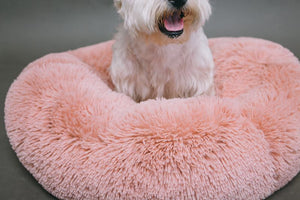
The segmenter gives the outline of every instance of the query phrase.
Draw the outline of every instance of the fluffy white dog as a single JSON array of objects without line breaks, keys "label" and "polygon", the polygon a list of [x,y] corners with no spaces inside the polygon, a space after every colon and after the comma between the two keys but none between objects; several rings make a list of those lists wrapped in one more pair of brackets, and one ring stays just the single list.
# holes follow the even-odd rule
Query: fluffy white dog
[{"label": "fluffy white dog", "polygon": [[211,13],[211,8],[208,0],[114,0],[115,5],[124,21],[123,25],[116,36],[116,41],[113,47],[113,56],[112,63],[110,67],[110,74],[117,91],[122,92],[133,98],[137,102],[152,98],[182,98],[205,94],[210,95],[214,94],[213,80],[214,72],[214,64],[212,55],[208,45],[208,41],[203,31],[202,27]]}]

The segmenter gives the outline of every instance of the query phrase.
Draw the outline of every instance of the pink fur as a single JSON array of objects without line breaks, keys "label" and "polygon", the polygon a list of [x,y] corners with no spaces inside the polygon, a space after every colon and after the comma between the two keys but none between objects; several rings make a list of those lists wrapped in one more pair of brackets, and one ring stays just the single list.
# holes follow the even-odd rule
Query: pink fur
[{"label": "pink fur", "polygon": [[210,40],[210,46],[214,55],[216,67],[215,83],[217,90],[217,97],[208,97],[202,96],[185,99],[151,100],[138,104],[125,95],[112,91],[112,86],[107,70],[111,61],[111,46],[113,42],[108,42],[68,52],[48,55],[30,64],[12,85],[7,96],[5,111],[5,119],[7,131],[10,141],[20,160],[45,189],[57,197],[64,199],[248,199],[263,199],[283,186],[300,171],[300,65],[298,60],[287,50],[277,44],[263,40],[247,38],[221,38]]}]

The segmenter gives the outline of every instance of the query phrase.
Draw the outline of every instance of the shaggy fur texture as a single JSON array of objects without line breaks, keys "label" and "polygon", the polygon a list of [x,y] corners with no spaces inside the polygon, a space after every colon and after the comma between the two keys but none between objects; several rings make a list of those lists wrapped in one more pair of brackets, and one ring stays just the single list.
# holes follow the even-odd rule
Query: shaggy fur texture
[{"label": "shaggy fur texture", "polygon": [[[152,98],[163,98],[188,97],[202,95],[204,94],[209,95],[214,95],[213,79],[214,73],[214,65],[212,55],[208,45],[207,38],[204,33],[202,27],[211,13],[211,8],[208,0],[188,0],[184,6],[178,9],[171,5],[170,1],[166,0],[114,0],[118,11],[123,18],[124,22],[115,38],[116,42],[113,49],[113,58],[110,68],[110,72],[116,91],[121,92],[126,94],[138,102]],[[179,36],[170,38],[159,29],[169,17],[173,25],[178,23],[179,18],[182,20],[182,27],[183,33]]]},{"label": "shaggy fur texture", "polygon": [[48,55],[30,64],[12,85],[7,96],[5,108],[5,119],[7,131],[10,141],[20,160],[45,189],[61,199],[217,199],[261,199],[268,196],[291,180],[300,171],[300,64],[293,54],[279,45],[264,40],[245,38],[223,38],[209,40],[214,55],[216,66],[215,82],[217,90],[217,97],[202,96],[185,99],[151,100],[138,104],[126,95],[114,92],[107,70],[111,61],[113,41],[64,53]]}]

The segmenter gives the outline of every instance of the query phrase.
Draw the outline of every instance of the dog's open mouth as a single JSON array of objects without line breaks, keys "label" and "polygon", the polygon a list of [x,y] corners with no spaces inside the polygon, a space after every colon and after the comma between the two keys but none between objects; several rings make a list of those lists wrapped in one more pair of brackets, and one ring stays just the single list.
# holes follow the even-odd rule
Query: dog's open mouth
[{"label": "dog's open mouth", "polygon": [[184,29],[184,19],[183,21],[184,13],[181,11],[177,11],[175,12],[165,16],[161,19],[159,24],[159,28],[162,33],[166,35],[170,38],[176,38],[180,36],[183,33]]}]

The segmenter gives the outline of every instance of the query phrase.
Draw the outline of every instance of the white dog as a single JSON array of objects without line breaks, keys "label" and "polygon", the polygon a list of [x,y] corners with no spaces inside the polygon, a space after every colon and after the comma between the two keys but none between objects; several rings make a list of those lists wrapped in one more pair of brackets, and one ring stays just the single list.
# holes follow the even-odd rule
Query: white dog
[{"label": "white dog", "polygon": [[210,95],[214,94],[213,80],[214,72],[214,64],[212,55],[208,45],[208,41],[203,31],[202,27],[211,13],[211,8],[208,0],[114,0],[115,6],[125,22],[116,36],[116,41],[113,47],[113,56],[112,63],[110,67],[110,74],[117,91],[122,92],[133,98],[137,102],[152,98],[182,98],[205,94]]}]

